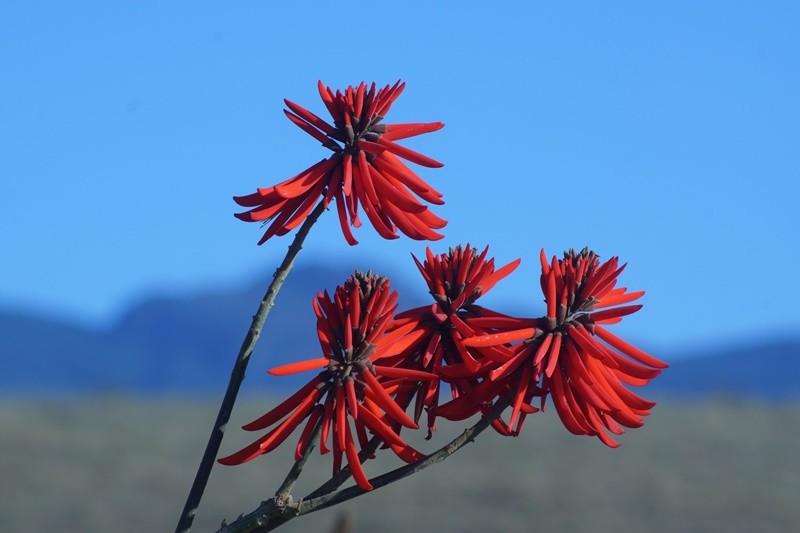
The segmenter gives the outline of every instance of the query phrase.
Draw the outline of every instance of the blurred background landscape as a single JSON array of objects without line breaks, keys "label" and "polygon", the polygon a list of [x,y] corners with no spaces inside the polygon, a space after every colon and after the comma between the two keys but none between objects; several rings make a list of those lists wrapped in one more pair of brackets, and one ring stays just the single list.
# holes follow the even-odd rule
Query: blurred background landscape
[{"label": "blurred background landscape", "polygon": [[[208,290],[176,296],[153,296],[142,300],[123,313],[118,321],[107,328],[92,328],[0,307],[0,357],[6,371],[0,374],[0,390],[6,395],[24,398],[96,395],[135,397],[205,396],[224,392],[234,357],[273,273],[269,270],[256,282],[229,290]],[[667,372],[647,386],[647,392],[683,398],[750,398],[773,402],[800,401],[800,336],[788,333],[734,338],[698,348],[674,346],[663,348],[649,344],[647,339],[630,339],[672,365]],[[347,264],[300,262],[282,289],[274,313],[270,315],[248,371],[248,391],[255,393],[286,392],[307,381],[302,374],[277,379],[266,375],[266,369],[305,358],[317,357],[319,350],[311,301],[319,290],[333,290],[354,270]],[[386,266],[376,270],[389,278],[400,296],[400,310],[427,304],[430,298],[421,276],[409,278],[405,269],[398,274]],[[541,296],[532,295],[530,304],[512,300],[489,306],[497,311],[516,316],[543,316]]]},{"label": "blurred background landscape", "polygon": [[[420,474],[345,504],[357,531],[596,531],[789,531],[800,519],[795,500],[800,491],[800,457],[795,450],[800,438],[800,338],[761,337],[695,352],[655,353],[672,365],[640,394],[660,402],[644,426],[621,437],[622,447],[612,451],[596,440],[567,434],[553,410],[530,417],[521,438],[502,438],[489,431],[452,458]],[[0,315],[1,392],[0,431],[4,452],[0,458],[0,531],[167,531],[173,528],[206,441],[238,347],[269,274],[260,286],[143,299],[109,329],[91,329],[6,309]],[[234,451],[257,437],[238,429],[289,394],[305,377],[267,377],[264,369],[319,353],[310,301],[317,286],[335,287],[346,275],[348,268],[322,264],[299,266],[288,279],[249,368],[242,399],[229,426],[222,452]],[[292,446],[288,444],[275,453],[239,468],[216,467],[194,530],[215,531],[221,521],[252,510],[274,491],[291,463]],[[333,525],[341,509],[335,508],[295,520],[283,527],[288,531],[325,531]],[[314,456],[295,493],[298,497],[324,482],[330,459]],[[403,307],[425,303],[421,282],[399,279]],[[417,441],[418,449],[431,451],[468,426],[444,423],[431,442]],[[367,472],[376,475],[395,465],[389,453],[367,463]]]},{"label": "blurred background landscape", "polygon": [[[486,434],[455,456],[423,473],[347,504],[357,531],[782,532],[794,530],[800,521],[800,309],[800,284],[794,280],[800,259],[800,127],[800,3],[790,1],[758,2],[460,2],[371,3],[368,8],[242,0],[232,7],[208,0],[157,3],[82,1],[66,3],[3,2],[0,10],[0,321],[0,531],[171,531],[178,519],[245,330],[289,241],[284,237],[256,247],[262,228],[234,219],[232,197],[283,181],[328,153],[282,116],[283,97],[325,115],[315,85],[408,82],[386,122],[443,122],[444,130],[409,140],[406,145],[444,163],[441,169],[416,169],[447,201],[432,211],[449,221],[442,242],[385,241],[367,226],[354,233],[361,244],[348,248],[332,213],[325,213],[310,234],[254,353],[222,450],[232,452],[256,437],[239,429],[298,385],[298,379],[266,376],[268,367],[318,355],[311,301],[318,290],[333,288],[356,268],[388,275],[404,309],[429,301],[409,254],[441,253],[456,244],[489,245],[498,266],[522,257],[522,266],[480,301],[490,309],[522,316],[542,316],[537,254],[589,246],[605,260],[616,255],[630,264],[619,279],[632,290],[646,290],[643,309],[614,328],[619,335],[672,365],[640,393],[659,402],[643,428],[627,432],[618,451],[567,433],[552,410],[530,418],[517,440]],[[241,468],[215,468],[194,530],[210,531],[268,497],[286,472],[292,445]],[[286,531],[326,531],[338,516],[336,508],[289,523]],[[312,490],[331,468],[328,458],[313,460],[296,492]],[[465,428],[453,423],[419,448],[429,450]],[[378,475],[391,459],[381,455],[366,471]]]}]

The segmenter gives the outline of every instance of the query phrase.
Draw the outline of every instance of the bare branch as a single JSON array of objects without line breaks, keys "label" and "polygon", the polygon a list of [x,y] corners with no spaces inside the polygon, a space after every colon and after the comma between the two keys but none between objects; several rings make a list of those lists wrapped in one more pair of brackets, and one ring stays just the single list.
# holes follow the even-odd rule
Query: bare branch
[{"label": "bare branch", "polygon": [[190,530],[222,441],[225,429],[231,415],[245,371],[266,319],[299,251],[311,228],[325,209],[322,200],[309,215],[302,225],[289,248],[283,261],[276,271],[247,333],[241,347],[233,367],[230,379],[206,448],[177,526],[176,533],[185,533]]},{"label": "bare branch", "polygon": [[[281,506],[276,505],[275,498],[261,504],[256,510],[223,527],[216,533],[242,533],[256,532],[261,533],[273,530],[291,519],[320,510],[357,497],[368,492],[355,485],[339,491],[334,490],[349,478],[349,469],[342,469],[339,473],[305,498],[295,502],[289,502]],[[401,467],[370,480],[374,490],[414,474],[442,461],[472,441],[494,421],[510,403],[512,397],[509,393],[496,402],[492,409],[476,423],[446,445],[417,462]],[[381,441],[374,437],[359,456],[362,461],[377,449]],[[374,445],[374,449],[370,452],[370,448]],[[334,487],[326,492],[328,487]]]}]

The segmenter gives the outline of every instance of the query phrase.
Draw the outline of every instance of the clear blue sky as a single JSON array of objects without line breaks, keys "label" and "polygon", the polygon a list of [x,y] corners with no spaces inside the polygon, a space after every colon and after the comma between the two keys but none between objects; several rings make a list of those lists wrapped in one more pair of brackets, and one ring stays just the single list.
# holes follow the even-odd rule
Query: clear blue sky
[{"label": "clear blue sky", "polygon": [[[444,121],[446,129],[405,143],[446,164],[441,170],[420,169],[420,175],[444,193],[447,204],[435,212],[451,221],[435,251],[456,243],[488,244],[501,263],[523,256],[523,267],[496,290],[493,306],[529,301],[532,316],[541,310],[536,253],[589,245],[603,256],[618,255],[630,263],[622,281],[632,289],[647,289],[644,311],[627,319],[620,329],[646,347],[675,349],[727,339],[731,343],[765,333],[793,334],[800,330],[799,248],[800,154],[800,5],[796,2],[422,2],[349,4],[273,2],[75,2],[5,2],[0,5],[0,307],[25,309],[95,325],[108,324],[143,293],[180,293],[211,286],[239,286],[276,267],[290,239],[275,239],[258,248],[259,226],[234,220],[232,196],[279,182],[327,155],[325,149],[286,120],[282,112],[284,96],[322,114],[315,86],[318,79],[336,88],[364,81],[407,81],[407,90],[392,109],[389,122]],[[327,213],[315,230],[300,258],[331,258],[368,268],[372,256],[381,264],[409,261],[408,252],[422,253],[425,245],[408,239],[384,242],[366,227],[356,234],[362,244],[350,249],[341,238],[334,213]]]}]

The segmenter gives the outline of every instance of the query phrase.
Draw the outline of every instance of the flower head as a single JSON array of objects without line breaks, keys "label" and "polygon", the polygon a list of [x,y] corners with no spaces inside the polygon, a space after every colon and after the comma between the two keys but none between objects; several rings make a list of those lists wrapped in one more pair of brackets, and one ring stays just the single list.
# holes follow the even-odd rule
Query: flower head
[{"label": "flower head", "polygon": [[335,291],[332,299],[327,292],[318,294],[314,302],[314,310],[317,317],[317,332],[324,357],[290,364],[269,370],[270,374],[281,376],[314,369],[324,369],[302,388],[282,403],[244,428],[253,431],[275,426],[271,431],[247,447],[218,461],[227,465],[241,464],[276,448],[294,431],[303,420],[307,420],[294,454],[299,459],[317,424],[321,424],[320,449],[323,454],[330,452],[329,440],[332,434],[333,472],[339,472],[345,455],[357,484],[366,491],[372,488],[363,471],[354,439],[354,434],[361,449],[367,447],[369,430],[404,460],[410,463],[423,457],[399,436],[399,426],[418,428],[392,396],[406,380],[434,380],[435,376],[423,372],[385,368],[372,362],[376,359],[403,347],[394,345],[402,340],[405,329],[390,335],[384,335],[396,309],[397,293],[391,290],[387,279],[373,274],[357,272]]},{"label": "flower head", "polygon": [[428,167],[442,167],[441,163],[398,144],[398,140],[442,129],[443,123],[382,124],[383,119],[406,85],[399,82],[378,90],[373,82],[369,88],[363,82],[357,87],[350,86],[343,92],[334,92],[319,81],[318,89],[324,103],[333,120],[333,125],[295,103],[287,100],[285,114],[292,122],[332,151],[333,155],[313,165],[299,174],[273,187],[258,189],[257,193],[233,198],[239,205],[253,209],[234,215],[243,221],[272,221],[259,245],[275,235],[284,235],[301,224],[312,210],[321,195],[325,206],[335,199],[342,231],[349,245],[357,244],[349,226],[360,227],[358,204],[362,206],[369,220],[381,236],[388,239],[398,238],[397,230],[416,240],[437,240],[443,237],[434,230],[444,228],[447,222],[433,214],[417,197],[432,204],[443,204],[442,195],[431,187],[405,165],[400,158]]},{"label": "flower head", "polygon": [[580,252],[568,251],[561,260],[554,257],[549,262],[543,250],[540,255],[542,268],[540,280],[547,307],[546,317],[538,319],[520,319],[503,333],[467,339],[464,344],[477,347],[524,341],[513,347],[514,356],[490,372],[486,381],[506,385],[499,390],[512,390],[512,413],[507,427],[509,432],[518,434],[526,413],[531,412],[531,400],[538,396],[543,404],[547,394],[551,397],[560,418],[568,430],[576,434],[597,436],[606,445],[613,447],[619,446],[607,433],[622,434],[622,427],[639,427],[654,404],[632,393],[625,385],[642,386],[660,374],[666,364],[614,335],[605,326],[620,322],[623,317],[640,309],[642,305],[627,305],[641,297],[645,291],[630,292],[624,287],[616,287],[618,277],[626,265],[619,266],[617,256],[603,263],[594,252],[585,249]]},{"label": "flower head", "polygon": [[[487,259],[488,247],[480,253],[469,245],[452,248],[446,253],[434,255],[428,247],[424,263],[413,257],[434,299],[434,304],[405,311],[396,317],[394,329],[413,327],[405,348],[394,357],[382,360],[382,364],[433,372],[449,384],[453,398],[473,397],[472,387],[477,386],[482,375],[511,355],[503,346],[468,347],[462,343],[463,339],[493,332],[495,324],[509,318],[476,304],[477,300],[517,267],[520,261],[516,260],[496,270],[493,259]],[[463,419],[480,410],[480,405],[470,401],[462,402],[467,408],[461,409],[438,406],[440,381],[409,383],[398,393],[398,397],[408,401],[416,395],[415,420],[419,420],[423,409],[427,409],[429,434],[435,427],[435,417],[440,414],[452,419]]]}]

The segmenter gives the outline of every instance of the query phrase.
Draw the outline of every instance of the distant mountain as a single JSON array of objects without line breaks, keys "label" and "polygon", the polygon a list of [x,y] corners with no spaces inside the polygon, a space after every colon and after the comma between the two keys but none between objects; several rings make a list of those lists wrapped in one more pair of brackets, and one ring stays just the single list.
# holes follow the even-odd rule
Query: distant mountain
[{"label": "distant mountain", "polygon": [[[100,332],[61,322],[8,310],[0,312],[0,395],[57,395],[67,393],[113,393],[142,395],[180,393],[222,393],[227,382],[233,361],[270,278],[272,271],[252,286],[240,290],[212,291],[181,297],[153,297],[132,308],[114,327]],[[704,396],[711,395],[749,396],[772,400],[800,397],[800,338],[774,339],[753,339],[750,344],[733,347],[722,347],[672,361],[668,354],[659,354],[672,365],[641,393],[648,398],[658,395]],[[272,378],[264,375],[266,369],[298,359],[316,357],[319,351],[311,302],[319,288],[333,289],[352,272],[346,268],[328,265],[296,266],[280,293],[249,366],[246,387],[247,391],[292,387],[305,377]],[[419,287],[406,288],[388,273],[400,295],[402,309],[424,304],[427,300]]]},{"label": "distant mountain", "polygon": [[777,400],[800,399],[800,338],[780,338],[755,339],[749,344],[717,348],[712,351],[697,353],[670,363],[670,367],[647,386],[648,392],[697,397],[713,395],[741,398],[750,396],[767,400]]},{"label": "distant mountain", "polygon": [[[235,358],[272,275],[271,271],[252,286],[238,290],[205,292],[183,297],[153,297],[132,308],[115,326],[105,331],[95,331],[71,324],[6,310],[0,310],[0,394],[54,394],[80,392],[97,392],[145,394],[152,393],[224,391]],[[277,298],[248,368],[248,388],[294,385],[291,378],[280,380],[273,378],[251,379],[258,373],[264,373],[268,368],[298,359],[317,357],[319,352],[312,301],[318,290],[327,289],[331,291],[351,274],[352,270],[344,266],[317,265],[294,268]],[[407,290],[390,275],[393,287],[400,293],[400,304],[407,307],[421,305],[426,294],[420,294],[417,301],[408,301],[404,295],[419,294],[419,290]]]}]

